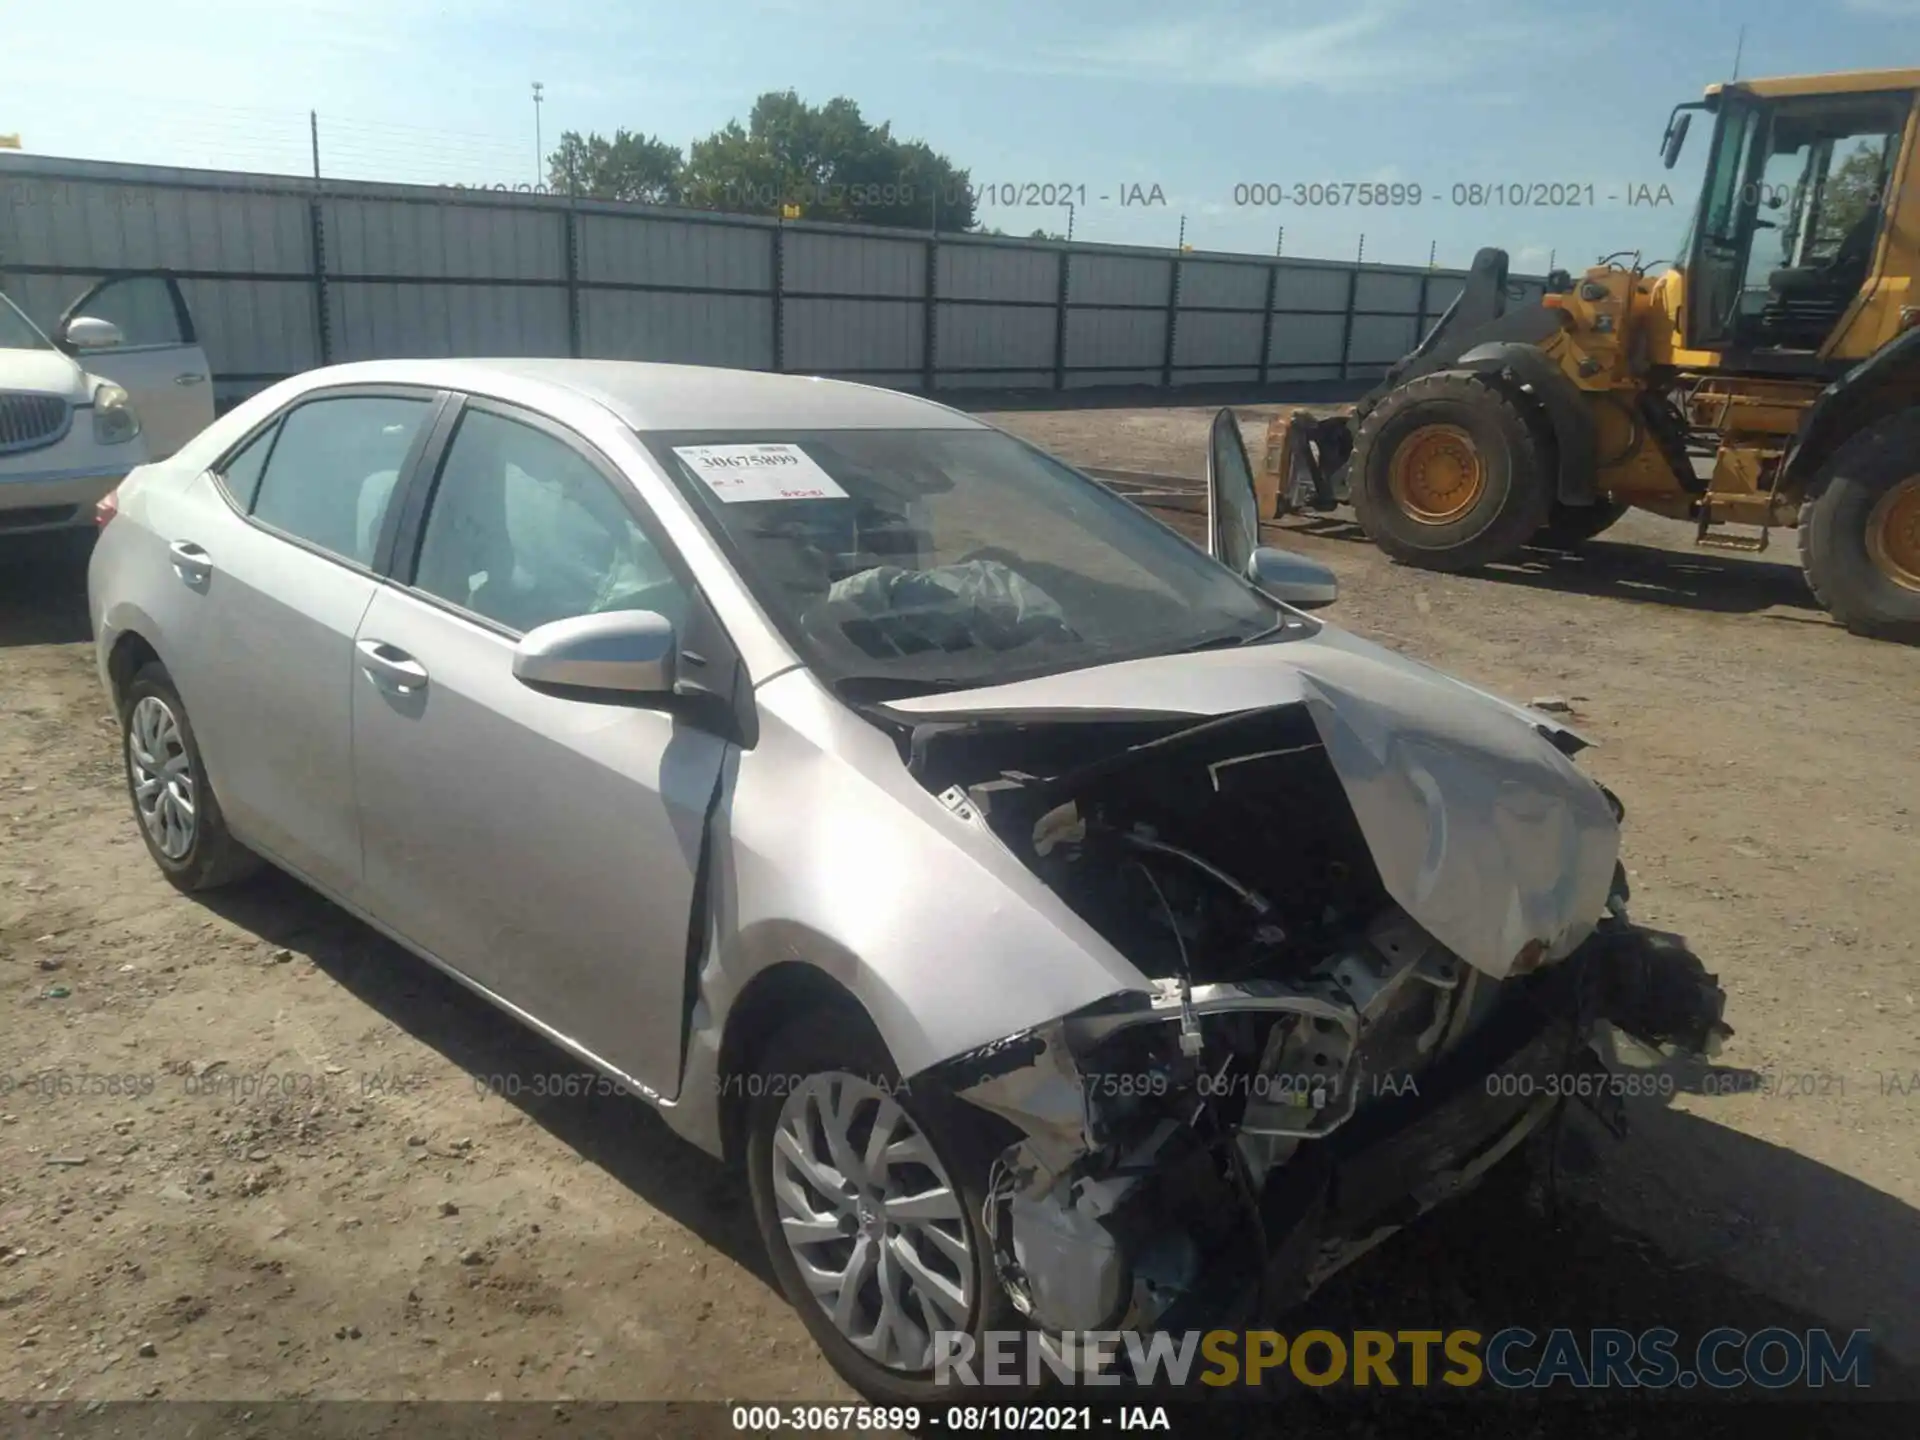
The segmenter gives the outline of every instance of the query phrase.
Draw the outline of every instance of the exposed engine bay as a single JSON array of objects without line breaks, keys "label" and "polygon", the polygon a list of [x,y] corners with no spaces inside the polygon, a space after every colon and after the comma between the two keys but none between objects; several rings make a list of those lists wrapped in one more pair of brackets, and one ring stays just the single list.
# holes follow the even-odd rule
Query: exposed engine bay
[{"label": "exposed engine bay", "polygon": [[1487,1078],[1500,1066],[1564,1072],[1602,1063],[1586,1041],[1602,1019],[1626,1026],[1646,1047],[1711,1051],[1727,1032],[1720,989],[1684,947],[1627,922],[1625,869],[1564,957],[1540,938],[1498,976],[1447,948],[1391,894],[1344,775],[1329,753],[1326,717],[1299,703],[1194,721],[1154,719],[920,724],[910,739],[909,770],[962,822],[986,827],[1149,980],[1147,990],[1118,995],[935,1067],[939,1083],[1022,1132],[993,1167],[984,1223],[1011,1300],[1043,1333],[1169,1327],[1188,1313],[1214,1318],[1304,1292],[1393,1228],[1476,1179],[1554,1113],[1544,1092]]}]

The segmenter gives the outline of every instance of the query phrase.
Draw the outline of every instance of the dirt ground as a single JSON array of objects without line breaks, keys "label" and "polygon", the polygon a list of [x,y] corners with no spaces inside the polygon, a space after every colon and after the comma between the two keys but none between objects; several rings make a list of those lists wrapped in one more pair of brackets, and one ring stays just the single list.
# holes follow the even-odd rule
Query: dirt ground
[{"label": "dirt ground", "polygon": [[[742,1186],[635,1103],[563,1094],[585,1072],[309,891],[275,876],[201,904],[168,889],[138,843],[119,777],[115,732],[91,665],[79,551],[14,541],[0,557],[0,1399],[850,1399],[777,1293],[756,1251]],[[1876,1392],[1920,1394],[1920,926],[1920,652],[1848,637],[1811,605],[1785,544],[1760,557],[1693,551],[1686,528],[1632,516],[1577,558],[1543,554],[1475,578],[1396,569],[1338,520],[1270,527],[1268,539],[1330,563],[1343,587],[1330,619],[1515,699],[1564,696],[1598,748],[1581,759],[1624,799],[1635,916],[1685,934],[1726,984],[1735,1036],[1718,1070],[1666,1105],[1641,1107],[1623,1144],[1579,1127],[1563,1147],[1563,1215],[1528,1223],[1470,1201],[1380,1248],[1311,1302],[1312,1318],[1338,1326],[1658,1325],[1870,1329],[1877,1343]],[[1172,475],[1200,473],[1206,409],[1009,411],[1000,422],[1082,464]],[[1266,410],[1241,410],[1255,454]]]}]

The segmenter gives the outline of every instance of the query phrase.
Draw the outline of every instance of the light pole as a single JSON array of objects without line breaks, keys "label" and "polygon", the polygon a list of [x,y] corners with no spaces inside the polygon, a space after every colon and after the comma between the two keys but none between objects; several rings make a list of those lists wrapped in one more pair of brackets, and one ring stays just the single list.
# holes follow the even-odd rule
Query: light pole
[{"label": "light pole", "polygon": [[536,171],[535,182],[536,188],[542,181],[545,161],[542,137],[541,116],[541,108],[543,97],[543,83],[535,80],[531,86],[536,125]]}]

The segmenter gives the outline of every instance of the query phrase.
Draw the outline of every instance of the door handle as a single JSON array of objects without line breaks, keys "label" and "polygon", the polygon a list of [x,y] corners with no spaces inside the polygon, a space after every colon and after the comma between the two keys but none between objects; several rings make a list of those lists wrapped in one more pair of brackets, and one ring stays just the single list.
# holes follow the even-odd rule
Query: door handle
[{"label": "door handle", "polygon": [[206,378],[204,374],[192,372],[184,372],[174,377],[174,384],[184,387],[195,385],[203,382]]},{"label": "door handle", "polygon": [[410,694],[425,688],[428,682],[428,671],[407,653],[384,641],[370,638],[358,641],[357,646],[363,670],[374,684],[401,694]]},{"label": "door handle", "polygon": [[172,567],[179,578],[188,585],[203,585],[211,574],[213,566],[210,557],[203,548],[190,541],[180,540],[169,544],[169,556]]}]

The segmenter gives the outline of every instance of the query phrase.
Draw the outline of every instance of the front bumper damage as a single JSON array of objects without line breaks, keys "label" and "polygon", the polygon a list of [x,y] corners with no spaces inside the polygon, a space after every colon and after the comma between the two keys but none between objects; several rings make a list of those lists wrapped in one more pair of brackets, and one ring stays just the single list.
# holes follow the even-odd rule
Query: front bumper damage
[{"label": "front bumper damage", "polygon": [[[1711,1054],[1726,1035],[1723,991],[1681,941],[1630,922],[1618,799],[1569,761],[1585,741],[1537,716],[1329,627],[1262,653],[1258,646],[1113,666],[898,703],[913,724],[908,769],[964,825],[989,832],[1136,968],[1141,982],[938,1059],[914,1077],[992,1115],[1015,1135],[989,1172],[984,1218],[1001,1285],[1042,1335],[1224,1325],[1299,1297],[1411,1218],[1471,1186],[1574,1097],[1620,1127],[1620,1090],[1601,1055]],[[1614,1026],[1639,1043],[1612,1045]]]},{"label": "front bumper damage", "polygon": [[[1302,1299],[1324,1280],[1420,1214],[1469,1189],[1573,1098],[1588,1104],[1621,1134],[1620,1089],[1593,1043],[1609,1025],[1637,1040],[1636,1053],[1713,1055],[1727,1034],[1720,985],[1678,938],[1632,924],[1617,901],[1612,914],[1564,961],[1494,986],[1398,913],[1374,927],[1365,945],[1327,965],[1311,984],[1169,985],[1119,996],[933,1067],[923,1078],[1008,1122],[1023,1136],[1001,1155],[990,1176],[987,1212],[998,1273],[1014,1304],[1042,1333],[1173,1329],[1245,1322]],[[1257,1071],[1215,1070],[1220,1027],[1265,1026]],[[1392,999],[1410,986],[1430,987],[1441,1002],[1422,1009],[1428,1033],[1388,1035],[1408,1012]]]}]

